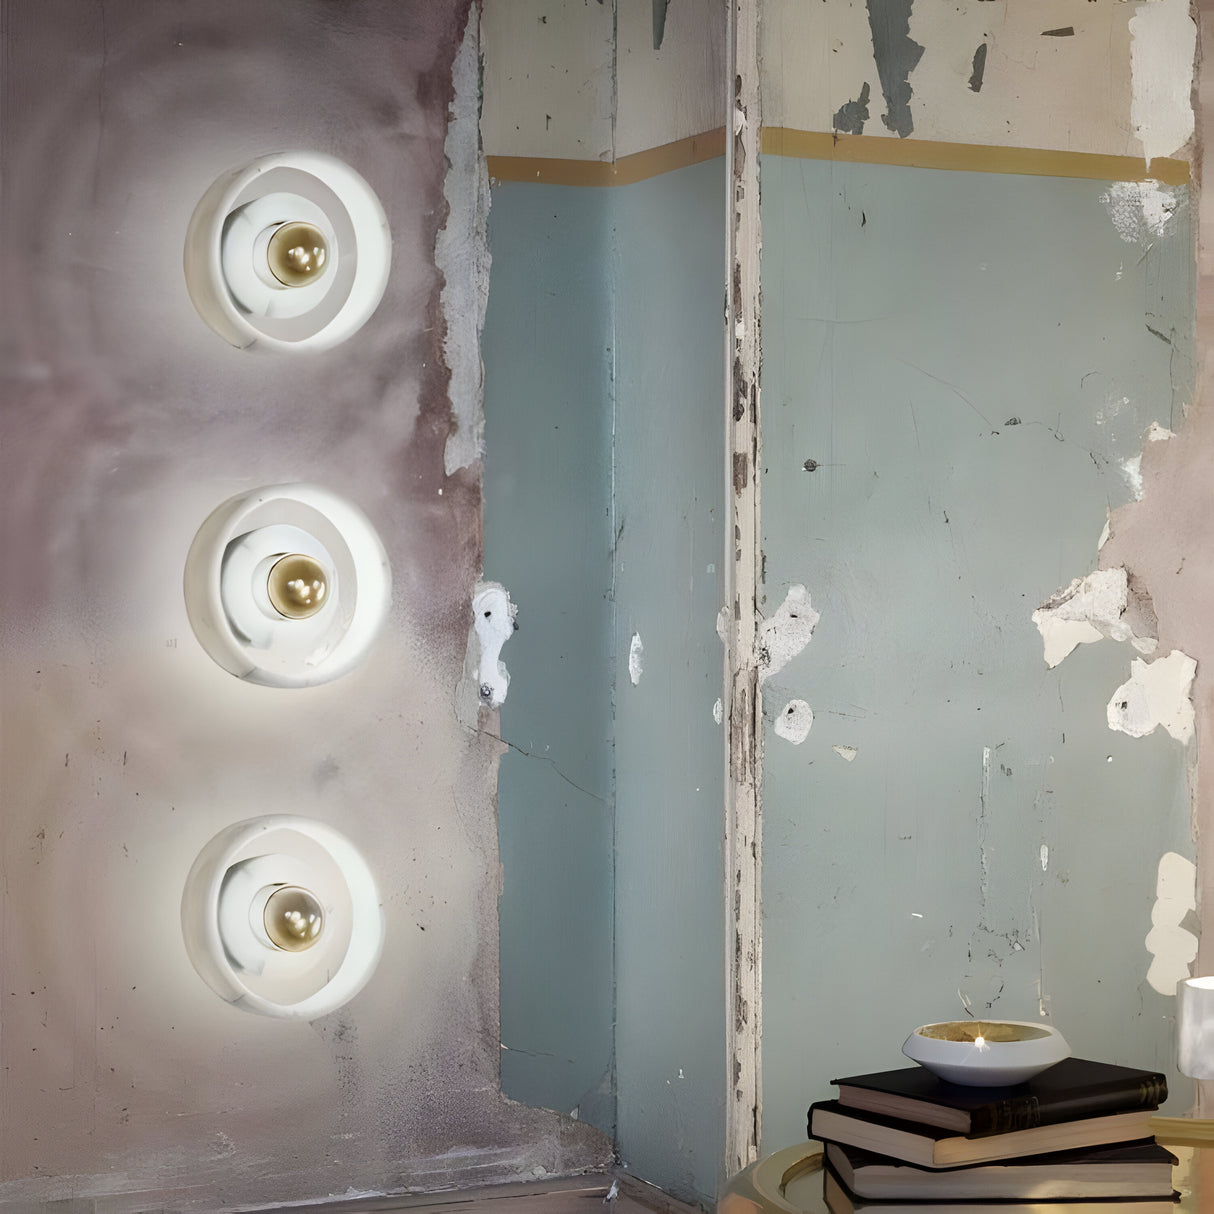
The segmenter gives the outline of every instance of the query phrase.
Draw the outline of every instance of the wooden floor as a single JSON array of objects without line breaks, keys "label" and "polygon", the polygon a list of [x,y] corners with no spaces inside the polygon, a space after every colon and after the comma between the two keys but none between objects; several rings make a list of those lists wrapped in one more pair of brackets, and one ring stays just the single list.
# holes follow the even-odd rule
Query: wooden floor
[{"label": "wooden floor", "polygon": [[273,1207],[279,1211],[297,1210],[301,1214],[391,1214],[398,1211],[410,1214],[576,1214],[702,1214],[699,1210],[672,1199],[654,1187],[627,1175],[617,1177],[594,1175],[550,1181],[506,1185],[412,1197],[381,1197],[312,1205]]}]

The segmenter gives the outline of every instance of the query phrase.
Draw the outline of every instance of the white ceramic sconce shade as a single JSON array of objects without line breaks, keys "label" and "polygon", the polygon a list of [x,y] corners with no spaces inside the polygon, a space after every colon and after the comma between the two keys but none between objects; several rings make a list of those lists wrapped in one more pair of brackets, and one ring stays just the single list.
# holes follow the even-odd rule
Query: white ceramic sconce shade
[{"label": "white ceramic sconce shade", "polygon": [[186,559],[184,590],[188,617],[198,641],[217,664],[239,678],[268,686],[301,687],[324,683],[346,673],[365,657],[384,623],[390,603],[391,577],[387,555],[371,523],[355,505],[316,485],[297,483],[265,487],[230,499],[213,511],[197,532]]},{"label": "white ceramic sconce shade", "polygon": [[[220,832],[200,852],[187,877],[180,905],[184,944],[193,967],[218,996],[246,1011],[284,1019],[313,1020],[346,1004],[370,980],[383,950],[384,918],[373,875],[359,852],[345,836],[319,821],[290,815],[270,815],[236,823]],[[268,911],[277,895],[292,888],[307,892],[318,911],[312,937],[303,948],[278,945]]]},{"label": "white ceramic sconce shade", "polygon": [[[203,195],[188,225],[184,255],[185,278],[192,303],[207,324],[232,345],[244,348],[256,345],[285,350],[327,349],[347,339],[371,317],[385,292],[391,260],[391,239],[386,217],[375,193],[358,173],[334,157],[312,152],[288,152],[265,156],[221,176]],[[279,236],[291,235],[285,260]]]},{"label": "white ceramic sconce shade", "polygon": [[1178,1062],[1180,1071],[1191,1078],[1214,1081],[1214,977],[1206,976],[1182,980],[1177,987]]}]

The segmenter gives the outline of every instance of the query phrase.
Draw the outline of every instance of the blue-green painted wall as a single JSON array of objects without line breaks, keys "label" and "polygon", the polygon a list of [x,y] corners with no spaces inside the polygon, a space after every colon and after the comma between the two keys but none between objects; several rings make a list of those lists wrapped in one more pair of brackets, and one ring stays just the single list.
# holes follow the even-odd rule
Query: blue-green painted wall
[{"label": "blue-green painted wall", "polygon": [[[637,1174],[685,1198],[715,1198],[723,1158],[726,1073],[725,923],[723,857],[723,733],[712,712],[722,689],[723,656],[716,630],[724,536],[723,322],[725,225],[725,163],[715,160],[614,191],[616,338],[616,836],[617,1058],[620,1153]],[[629,647],[636,634],[644,646],[643,674],[634,686],[628,672]]]},{"label": "blue-green painted wall", "polygon": [[485,372],[485,575],[506,585],[518,607],[518,630],[501,652],[511,678],[499,725],[509,745],[499,768],[498,810],[501,864],[500,939],[503,1091],[516,1100],[576,1115],[614,1133],[613,832],[611,526],[611,417],[612,315],[610,232],[604,191],[504,184],[494,190],[490,215],[491,285],[483,341]]},{"label": "blue-green painted wall", "polygon": [[[490,215],[491,289],[485,328],[485,574],[506,584],[519,608],[519,630],[502,652],[512,677],[500,727],[511,748],[502,759],[498,794],[503,883],[500,918],[503,1090],[514,1099],[572,1113],[616,1133],[620,1157],[636,1174],[687,1199],[714,1199],[721,1165],[725,1085],[724,908],[722,904],[722,736],[712,708],[721,691],[722,652],[715,630],[722,548],[724,164],[720,159],[629,186],[598,190],[509,183],[495,187]],[[634,686],[627,667],[633,633],[645,644],[644,673]]]},{"label": "blue-green painted wall", "polygon": [[[807,1104],[830,1095],[832,1077],[902,1064],[901,1042],[917,1024],[975,1013],[1054,1021],[1079,1055],[1170,1070],[1181,1107],[1191,1091],[1173,1072],[1173,1003],[1145,983],[1157,862],[1168,849],[1192,856],[1183,747],[1162,732],[1137,740],[1108,729],[1105,706],[1137,654],[1109,640],[1082,647],[1051,672],[1030,614],[1056,590],[1093,569],[1106,510],[1130,499],[1122,462],[1140,453],[1149,423],[1177,424],[1190,376],[1193,307],[1191,234],[1184,205],[1159,237],[1123,242],[1101,201],[1109,183],[767,159],[763,163],[763,525],[765,613],[775,611],[791,583],[804,583],[822,617],[810,646],[765,685],[768,723],[791,697],[808,700],[816,720],[800,747],[766,731],[763,806],[763,1151],[804,1138]],[[855,747],[850,763],[832,747]]]}]

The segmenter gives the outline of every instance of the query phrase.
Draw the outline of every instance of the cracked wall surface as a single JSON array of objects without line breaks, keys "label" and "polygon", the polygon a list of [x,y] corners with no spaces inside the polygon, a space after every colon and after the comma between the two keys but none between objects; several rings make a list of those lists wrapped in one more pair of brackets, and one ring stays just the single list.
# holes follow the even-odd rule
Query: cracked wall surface
[{"label": "cracked wall surface", "polygon": [[[1051,1020],[1079,1054],[1169,1071],[1175,1109],[1187,1107],[1193,1087],[1174,1072],[1173,999],[1151,985],[1148,947],[1160,856],[1190,854],[1186,747],[1161,727],[1139,738],[1108,727],[1108,703],[1152,648],[1155,605],[1161,658],[1183,644],[1166,624],[1150,578],[1118,549],[1118,520],[1150,505],[1155,467],[1178,440],[1147,437],[1181,422],[1191,388],[1190,219],[1185,191],[1159,231],[1127,245],[1105,205],[1114,183],[822,162],[767,155],[763,161],[763,515],[766,615],[800,582],[821,614],[811,644],[765,681],[766,715],[799,698],[813,706],[813,728],[798,746],[770,738],[764,750],[764,1152],[802,1136],[805,1093],[828,1093],[837,1074],[900,1066],[899,1045],[914,1025],[967,1014]],[[1045,604],[1049,629],[1078,625],[1090,634],[1051,669],[1032,613]],[[1124,466],[1141,457],[1145,494],[1138,504]],[[813,1024],[818,1049],[804,1049],[804,1025]],[[1097,549],[1110,509],[1112,538]]]}]

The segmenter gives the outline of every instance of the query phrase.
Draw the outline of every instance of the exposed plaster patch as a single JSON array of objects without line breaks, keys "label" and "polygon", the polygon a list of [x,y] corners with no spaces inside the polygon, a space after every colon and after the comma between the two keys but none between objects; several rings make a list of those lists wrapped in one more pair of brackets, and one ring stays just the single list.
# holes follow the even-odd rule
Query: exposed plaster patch
[{"label": "exposed plaster patch", "polygon": [[1181,651],[1175,649],[1167,655],[1150,663],[1136,658],[1131,665],[1131,679],[1116,690],[1108,705],[1107,714],[1109,727],[1136,737],[1145,736],[1161,726],[1176,740],[1186,744],[1194,735],[1194,710],[1190,694],[1197,663]]},{"label": "exposed plaster patch", "polygon": [[729,640],[730,613],[728,607],[724,607],[719,610],[716,620],[716,632],[722,644],[728,646]]},{"label": "exposed plaster patch", "polygon": [[833,745],[832,750],[841,758],[850,763],[858,756],[858,748],[847,745]]},{"label": "exposed plaster patch", "polygon": [[1194,134],[1194,117],[1191,99],[1197,28],[1190,15],[1190,0],[1153,0],[1138,6],[1128,25],[1131,38],[1131,124],[1141,142],[1144,160],[1148,163],[1156,157],[1172,155],[1181,149]]},{"label": "exposed plaster patch", "polygon": [[1153,957],[1147,973],[1147,981],[1158,993],[1174,996],[1177,983],[1189,976],[1190,963],[1197,957],[1198,937],[1180,925],[1186,916],[1196,909],[1196,865],[1173,851],[1161,856],[1157,872],[1156,900],[1152,909],[1152,927],[1145,940],[1146,947]]},{"label": "exposed plaster patch", "polygon": [[447,218],[435,241],[435,263],[445,276],[441,296],[446,328],[444,343],[445,362],[450,371],[449,394],[455,419],[444,449],[444,466],[447,476],[478,461],[483,452],[483,367],[480,355],[480,339],[488,297],[490,258],[487,235],[487,215],[490,193],[484,157],[479,154],[479,51],[475,20],[468,23],[469,32],[462,41],[453,62],[454,93],[444,150],[449,166],[443,189],[449,208]]},{"label": "exposed plaster patch", "polygon": [[715,723],[719,725],[723,723],[723,701],[719,696],[714,703],[712,713]]},{"label": "exposed plaster patch", "polygon": [[1042,844],[1039,852],[1041,867],[1043,872],[1048,871],[1049,855],[1049,848],[1047,844]]},{"label": "exposed plaster patch", "polygon": [[643,671],[644,647],[639,633],[634,633],[630,644],[628,660],[628,670],[631,683],[635,686],[639,684]]},{"label": "exposed plaster patch", "polygon": [[1051,668],[1057,666],[1077,645],[1107,638],[1119,641],[1130,641],[1139,652],[1146,654],[1154,652],[1157,642],[1152,634],[1154,630],[1154,613],[1142,596],[1131,592],[1125,567],[1093,572],[1082,579],[1074,579],[1067,588],[1057,593],[1032,614],[1032,620],[1043,637],[1045,663]]},{"label": "exposed plaster patch", "polygon": [[794,699],[789,701],[777,715],[774,724],[774,731],[776,735],[797,745],[803,742],[811,729],[813,721],[813,711],[805,700]]},{"label": "exposed plaster patch", "polygon": [[866,0],[875,61],[887,109],[882,118],[884,125],[900,137],[907,137],[913,131],[913,120],[909,104],[912,93],[909,77],[926,49],[909,37],[909,29],[913,0]]},{"label": "exposed plaster patch", "polygon": [[759,629],[758,669],[761,682],[779,671],[808,645],[821,615],[811,607],[810,595],[804,585],[794,584],[789,587],[784,601],[771,617],[763,621]]},{"label": "exposed plaster patch", "polygon": [[507,591],[498,583],[479,583],[473,598],[474,631],[479,647],[477,670],[480,703],[497,709],[506,699],[510,675],[500,659],[500,650],[516,629],[517,606],[511,602]]},{"label": "exposed plaster patch", "polygon": [[1116,182],[1100,197],[1121,239],[1127,243],[1148,242],[1163,235],[1176,212],[1182,204],[1181,189],[1149,181],[1139,182]]},{"label": "exposed plaster patch", "polygon": [[1176,436],[1174,432],[1162,426],[1157,422],[1152,422],[1147,432],[1147,440],[1153,442],[1166,441]]}]

